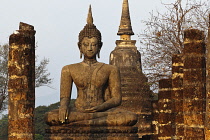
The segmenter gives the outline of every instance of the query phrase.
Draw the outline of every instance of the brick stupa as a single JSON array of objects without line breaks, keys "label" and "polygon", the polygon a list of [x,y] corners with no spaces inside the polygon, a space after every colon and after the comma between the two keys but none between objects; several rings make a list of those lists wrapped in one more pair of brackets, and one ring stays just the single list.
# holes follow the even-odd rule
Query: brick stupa
[{"label": "brick stupa", "polygon": [[122,99],[122,103],[121,107],[127,110],[134,112],[139,115],[139,120],[137,124],[139,131],[139,136],[148,135],[151,131],[151,124],[151,99],[150,99],[152,91],[151,92],[149,86],[147,83],[147,79],[145,75],[143,74],[141,66],[141,55],[136,46],[135,47],[136,41],[137,40],[131,40],[131,36],[135,34],[132,30],[132,29],[129,10],[128,0],[124,0],[123,3],[122,13],[121,20],[119,28],[117,35],[119,35],[121,40],[117,40],[115,49],[111,52],[110,57],[110,64],[115,65],[119,68],[121,76],[121,81]]}]

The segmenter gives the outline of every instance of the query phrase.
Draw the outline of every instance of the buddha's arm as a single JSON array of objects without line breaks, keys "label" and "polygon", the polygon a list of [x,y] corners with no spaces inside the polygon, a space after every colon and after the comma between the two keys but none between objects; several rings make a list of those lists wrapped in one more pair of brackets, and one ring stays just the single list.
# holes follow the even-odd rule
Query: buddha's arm
[{"label": "buddha's arm", "polygon": [[90,109],[87,109],[87,111],[94,112],[106,110],[120,105],[121,103],[122,98],[121,94],[121,90],[120,85],[121,87],[120,80],[120,74],[118,69],[116,68],[118,67],[113,67],[113,68],[110,73],[109,78],[109,86],[111,94],[111,98],[102,104],[98,106],[94,107]]},{"label": "buddha's arm", "polygon": [[65,122],[66,118],[67,119],[69,112],[69,107],[68,109],[70,102],[71,97],[72,83],[72,78],[70,72],[68,68],[68,66],[64,66],[66,67],[63,67],[61,74],[60,89],[60,100],[59,115],[59,119],[61,122]]}]

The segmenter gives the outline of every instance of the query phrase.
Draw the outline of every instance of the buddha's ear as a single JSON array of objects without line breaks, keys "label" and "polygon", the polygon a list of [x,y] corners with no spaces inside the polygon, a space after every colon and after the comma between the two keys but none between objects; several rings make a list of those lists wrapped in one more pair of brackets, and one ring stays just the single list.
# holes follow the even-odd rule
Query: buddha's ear
[{"label": "buddha's ear", "polygon": [[80,50],[81,48],[81,44],[82,43],[78,42],[78,47],[80,51],[80,58],[81,60],[83,55],[83,54],[81,50]]},{"label": "buddha's ear", "polygon": [[77,43],[79,48],[80,50],[81,43],[80,42]]},{"label": "buddha's ear", "polygon": [[100,51],[103,44],[103,42],[100,42],[100,44],[99,49],[97,54],[98,56],[99,59],[100,57]]},{"label": "buddha's ear", "polygon": [[81,51],[80,50],[80,58],[81,60],[83,55]]},{"label": "buddha's ear", "polygon": [[101,43],[100,50],[103,44],[103,42],[101,42]]},{"label": "buddha's ear", "polygon": [[97,54],[98,58],[100,58],[100,48]]},{"label": "buddha's ear", "polygon": [[97,54],[98,58],[100,58],[100,53],[101,49],[100,47]]}]

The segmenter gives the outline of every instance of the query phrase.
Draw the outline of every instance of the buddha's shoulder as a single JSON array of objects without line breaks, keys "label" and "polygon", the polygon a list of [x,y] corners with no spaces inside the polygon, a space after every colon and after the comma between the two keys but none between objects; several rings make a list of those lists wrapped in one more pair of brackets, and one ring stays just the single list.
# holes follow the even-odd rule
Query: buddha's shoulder
[{"label": "buddha's shoulder", "polygon": [[[83,67],[84,67],[84,63],[80,62],[81,63],[78,63],[67,65],[63,67],[63,70],[68,70],[66,69],[71,70],[77,70]],[[102,69],[103,69],[112,70],[110,71],[114,70],[118,70],[118,68],[116,66],[112,65],[99,62],[98,62],[96,66],[97,66],[101,67],[102,65]]]},{"label": "buddha's shoulder", "polygon": [[103,67],[110,70],[118,70],[118,67],[117,66],[103,63],[101,64],[104,64]]},{"label": "buddha's shoulder", "polygon": [[62,68],[63,70],[67,69],[71,70],[72,69],[78,69],[78,67],[81,67],[81,63],[77,63],[73,64],[66,65]]}]

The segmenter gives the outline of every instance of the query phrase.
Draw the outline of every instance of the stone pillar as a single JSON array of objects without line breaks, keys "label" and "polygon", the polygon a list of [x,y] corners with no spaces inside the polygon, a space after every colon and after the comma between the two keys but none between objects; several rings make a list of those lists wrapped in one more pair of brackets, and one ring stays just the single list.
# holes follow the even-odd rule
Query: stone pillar
[{"label": "stone pillar", "polygon": [[206,140],[210,139],[210,13],[209,16],[209,27],[208,32],[207,45],[207,49],[206,60],[207,58],[206,65],[206,97],[207,95],[206,100],[206,112],[205,127],[205,134]]},{"label": "stone pillar", "polygon": [[173,131],[171,121],[172,123],[172,100],[171,96],[172,84],[172,80],[170,79],[163,79],[159,81],[159,96],[158,105],[159,110],[158,121],[159,126],[158,139],[161,140],[171,140],[171,136],[173,135]]},{"label": "stone pillar", "polygon": [[184,64],[183,75],[184,73],[183,80],[183,103],[184,131],[184,139],[189,139],[204,140],[204,121],[206,105],[205,82],[206,73],[205,70],[205,51],[204,34],[203,32],[196,29],[189,29],[191,30],[186,30],[184,33],[184,41],[183,60]]},{"label": "stone pillar", "polygon": [[172,96],[173,107],[172,116],[173,119],[172,124],[173,129],[174,127],[174,132],[173,139],[180,140],[182,140],[184,135],[184,126],[183,109],[183,65],[182,54],[175,54],[177,55],[173,55],[172,60]]},{"label": "stone pillar", "polygon": [[9,101],[9,121],[8,136],[9,140],[34,140],[34,117],[35,95],[35,35],[35,31],[33,26],[24,23],[20,23],[19,29],[12,34],[9,39],[9,56],[8,65],[9,81],[8,85]]}]

